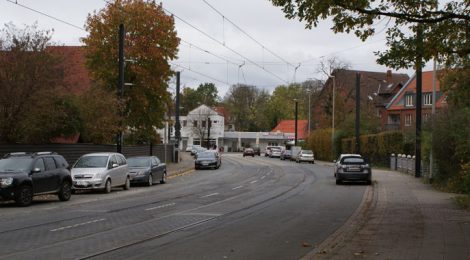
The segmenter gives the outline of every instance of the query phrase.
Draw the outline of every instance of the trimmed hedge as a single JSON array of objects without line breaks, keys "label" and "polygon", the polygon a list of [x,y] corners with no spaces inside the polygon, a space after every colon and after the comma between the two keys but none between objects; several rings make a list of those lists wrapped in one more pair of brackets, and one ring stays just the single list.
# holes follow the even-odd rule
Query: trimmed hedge
[{"label": "trimmed hedge", "polygon": [[[360,135],[360,148],[361,154],[370,160],[370,162],[382,165],[387,165],[389,161],[390,154],[395,153],[403,153],[404,149],[404,138],[402,133],[393,131],[394,132],[383,132],[378,134],[364,135]],[[341,140],[342,144],[341,149],[342,153],[355,153],[355,138],[344,138]]]},{"label": "trimmed hedge", "polygon": [[331,129],[317,129],[312,132],[308,139],[307,143],[307,147],[313,151],[315,156],[315,159],[327,161],[332,161],[333,157],[331,143],[331,136],[332,132]]}]

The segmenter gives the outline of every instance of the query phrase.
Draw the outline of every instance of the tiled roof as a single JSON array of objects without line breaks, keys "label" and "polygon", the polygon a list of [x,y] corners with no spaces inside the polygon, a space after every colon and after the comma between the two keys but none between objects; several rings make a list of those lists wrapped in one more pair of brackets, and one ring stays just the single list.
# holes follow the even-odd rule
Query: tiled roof
[{"label": "tiled roof", "polygon": [[[389,110],[400,110],[404,108],[404,95],[407,93],[411,93],[416,94],[416,75],[414,75],[403,87],[392,100],[389,104],[387,108]],[[433,86],[433,71],[422,72],[422,93],[431,93]],[[440,87],[439,80],[436,80],[436,108],[440,108],[445,105],[444,99],[446,95],[443,95],[441,91],[440,92]]]},{"label": "tiled roof", "polygon": [[[295,120],[283,120],[271,131],[273,132],[290,133],[294,133],[295,135]],[[305,139],[308,135],[307,131],[308,129],[308,120],[298,120],[297,123],[297,134],[298,139]]]}]

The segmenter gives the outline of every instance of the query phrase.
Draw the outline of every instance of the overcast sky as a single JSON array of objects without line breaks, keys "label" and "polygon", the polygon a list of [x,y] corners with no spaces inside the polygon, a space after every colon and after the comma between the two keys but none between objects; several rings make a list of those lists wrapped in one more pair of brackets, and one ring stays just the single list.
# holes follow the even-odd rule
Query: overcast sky
[{"label": "overcast sky", "polygon": [[[386,49],[384,31],[363,43],[352,34],[334,34],[330,29],[331,25],[329,21],[321,22],[319,27],[308,30],[299,21],[286,19],[280,8],[273,6],[269,0],[205,0],[221,13],[227,20],[201,0],[168,0],[163,2],[163,7],[175,15],[176,28],[178,35],[182,40],[178,60],[173,61],[173,69],[181,71],[182,86],[195,88],[202,82],[212,82],[218,87],[220,96],[224,95],[230,86],[239,83],[253,85],[272,91],[278,85],[304,81],[313,78],[326,78],[317,72],[320,58],[334,56],[351,64],[351,69],[385,72],[387,68],[377,64],[373,52]],[[79,39],[87,35],[85,31],[60,22],[15,4],[8,0],[0,0],[0,21],[2,25],[11,22],[18,26],[30,25],[36,22],[41,29],[54,29],[53,42],[65,45],[82,45]],[[89,13],[101,9],[105,6],[105,0],[16,0],[20,4],[68,22],[82,28]],[[233,25],[231,21],[255,39],[251,39]],[[412,70],[402,70],[401,73],[413,74]],[[382,31],[384,25],[380,23],[378,31]],[[432,69],[429,65],[424,70]],[[201,33],[195,27],[206,34]]]}]

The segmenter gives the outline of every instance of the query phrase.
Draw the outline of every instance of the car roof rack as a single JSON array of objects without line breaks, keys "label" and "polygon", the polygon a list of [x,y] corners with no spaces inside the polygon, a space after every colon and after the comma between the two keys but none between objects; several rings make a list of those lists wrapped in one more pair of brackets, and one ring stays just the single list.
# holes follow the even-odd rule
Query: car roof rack
[{"label": "car roof rack", "polygon": [[6,158],[16,156],[23,156],[30,155],[30,153],[24,152],[11,152],[13,153],[8,153],[3,156],[3,158]]},{"label": "car roof rack", "polygon": [[33,156],[46,155],[54,155],[58,154],[56,152],[48,151],[43,151],[41,152],[36,152],[32,154]]}]

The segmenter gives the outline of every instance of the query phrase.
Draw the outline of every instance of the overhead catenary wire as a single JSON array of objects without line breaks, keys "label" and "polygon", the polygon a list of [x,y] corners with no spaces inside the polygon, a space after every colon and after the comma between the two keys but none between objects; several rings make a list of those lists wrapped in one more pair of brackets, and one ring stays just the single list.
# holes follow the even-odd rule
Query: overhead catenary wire
[{"label": "overhead catenary wire", "polygon": [[6,1],[21,7],[23,8],[39,14],[40,14],[49,18],[60,22],[75,28],[86,32],[86,30],[82,27],[78,26],[66,21],[48,14],[38,10],[32,8],[22,4],[18,3],[18,1],[6,0]]},{"label": "overhead catenary wire", "polygon": [[272,54],[274,56],[278,58],[287,64],[295,68],[296,66],[285,59],[279,55],[272,51],[263,44],[261,43],[252,36],[249,34],[239,26],[232,21],[228,18],[221,12],[205,0],[201,0],[213,10],[221,16],[227,21],[244,34],[249,38],[262,47],[263,51],[265,50]]},{"label": "overhead catenary wire", "polygon": [[184,23],[194,29],[208,38],[241,57],[245,60],[249,62],[267,73],[278,79],[282,82],[284,83],[288,83],[288,82],[272,72],[264,68],[263,67],[252,60],[248,58],[239,52],[227,46],[227,45],[220,41],[216,39],[207,33],[195,26],[185,20],[174,14],[174,13],[163,7],[163,10]]},{"label": "overhead catenary wire", "polygon": [[225,82],[223,81],[208,75],[194,70],[188,67],[183,66],[179,64],[172,62],[170,62],[171,65],[187,70],[199,75],[207,78],[212,80],[226,85],[231,85],[227,82]]}]

